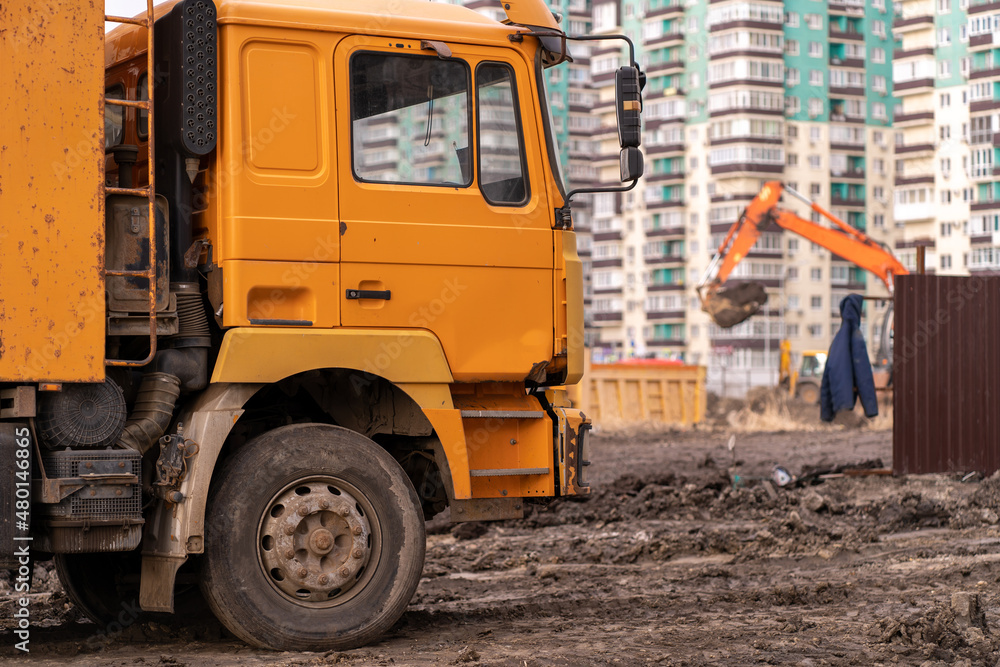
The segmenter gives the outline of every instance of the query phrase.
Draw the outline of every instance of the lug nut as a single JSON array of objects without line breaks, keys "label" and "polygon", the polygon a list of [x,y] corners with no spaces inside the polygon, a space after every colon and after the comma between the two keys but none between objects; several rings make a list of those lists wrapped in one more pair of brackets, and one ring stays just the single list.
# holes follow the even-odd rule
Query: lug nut
[{"label": "lug nut", "polygon": [[286,535],[290,535],[294,534],[295,530],[295,527],[291,525],[286,525],[284,529],[284,531]]},{"label": "lug nut", "polygon": [[341,507],[337,510],[337,514],[343,517],[349,516],[350,510],[345,506]]},{"label": "lug nut", "polygon": [[339,574],[344,578],[349,577],[350,573],[349,569],[347,567],[343,567],[339,570]]},{"label": "lug nut", "polygon": [[356,559],[360,559],[363,557],[363,553],[361,549],[355,549],[352,554],[352,556]]},{"label": "lug nut", "polygon": [[284,556],[286,559],[290,559],[294,558],[294,551],[293,549],[289,549],[284,552]]},{"label": "lug nut", "polygon": [[300,516],[304,517],[308,515],[309,511],[308,507],[307,507],[303,505],[297,510],[297,512]]},{"label": "lug nut", "polygon": [[325,574],[318,576],[318,583],[321,585],[326,585],[329,581],[329,577]]},{"label": "lug nut", "polygon": [[353,532],[354,535],[359,536],[363,533],[363,528],[359,525],[354,527]]},{"label": "lug nut", "polygon": [[319,506],[323,509],[325,509],[329,508],[329,502],[327,499],[323,499],[319,502]]},{"label": "lug nut", "polygon": [[300,568],[297,574],[300,579],[304,579],[308,575],[308,571],[304,568]]}]

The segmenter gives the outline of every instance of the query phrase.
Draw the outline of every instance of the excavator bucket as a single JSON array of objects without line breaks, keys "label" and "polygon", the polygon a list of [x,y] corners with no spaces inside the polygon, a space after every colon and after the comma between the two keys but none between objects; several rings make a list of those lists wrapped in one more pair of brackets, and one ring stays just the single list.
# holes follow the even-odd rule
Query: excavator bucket
[{"label": "excavator bucket", "polygon": [[730,328],[746,320],[758,312],[767,301],[768,297],[763,285],[756,282],[744,282],[708,291],[701,299],[703,311],[709,314],[713,321],[722,328]]}]

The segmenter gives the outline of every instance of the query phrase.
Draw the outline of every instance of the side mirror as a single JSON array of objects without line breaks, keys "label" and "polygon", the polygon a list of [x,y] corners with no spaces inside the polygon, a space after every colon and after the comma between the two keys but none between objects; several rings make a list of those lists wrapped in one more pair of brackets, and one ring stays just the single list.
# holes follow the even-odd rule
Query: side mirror
[{"label": "side mirror", "polygon": [[641,141],[641,88],[640,73],[637,67],[623,66],[616,71],[616,107],[619,141],[621,148],[638,147]]},{"label": "side mirror", "polygon": [[642,176],[644,163],[642,152],[636,147],[626,147],[621,149],[620,158],[621,182],[628,182],[636,180]]}]

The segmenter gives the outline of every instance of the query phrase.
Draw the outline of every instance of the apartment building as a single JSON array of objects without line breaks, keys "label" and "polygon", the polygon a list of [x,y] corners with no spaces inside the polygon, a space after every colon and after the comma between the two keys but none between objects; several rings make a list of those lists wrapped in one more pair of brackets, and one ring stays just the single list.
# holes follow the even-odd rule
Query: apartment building
[{"label": "apartment building", "polygon": [[893,28],[902,40],[902,48],[895,54],[894,81],[903,112],[896,115],[897,186],[895,196],[895,216],[902,233],[896,243],[897,253],[908,267],[915,266],[916,246],[925,246],[926,270],[947,274],[994,273],[1000,270],[998,214],[1000,210],[1000,173],[994,165],[1000,164],[997,114],[1000,109],[1000,64],[996,62],[1000,47],[994,45],[994,33],[1000,30],[1000,2],[968,2],[964,0],[905,1]]},{"label": "apartment building", "polygon": [[[632,35],[648,81],[644,96],[646,175],[635,193],[594,195],[591,323],[605,354],[671,356],[710,367],[762,371],[749,382],[774,381],[780,340],[790,339],[793,352],[826,347],[839,325],[839,300],[848,293],[885,294],[882,284],[846,260],[778,228],[767,230],[733,276],[766,285],[770,302],[760,314],[729,331],[716,327],[701,310],[694,289],[726,231],[765,181],[780,180],[811,198],[843,220],[891,246],[895,236],[892,196],[895,170],[891,118],[895,105],[892,70],[894,8],[886,2],[791,0],[786,2],[725,0],[592,0],[593,31]],[[597,165],[602,183],[613,183],[617,174],[617,147],[613,130],[613,70],[620,57],[620,49],[611,42],[591,53],[592,84],[600,97],[594,113],[602,118]],[[877,337],[882,309],[872,302],[866,320],[868,336]],[[820,218],[792,198],[783,205],[805,217]]]}]

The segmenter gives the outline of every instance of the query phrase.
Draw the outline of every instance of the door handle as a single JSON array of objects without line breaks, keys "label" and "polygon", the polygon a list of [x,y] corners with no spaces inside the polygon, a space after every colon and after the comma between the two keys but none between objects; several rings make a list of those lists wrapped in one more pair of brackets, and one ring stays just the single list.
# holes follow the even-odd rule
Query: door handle
[{"label": "door handle", "polygon": [[347,289],[346,294],[346,298],[349,300],[367,299],[386,300],[391,300],[391,290],[373,290],[351,289]]}]

